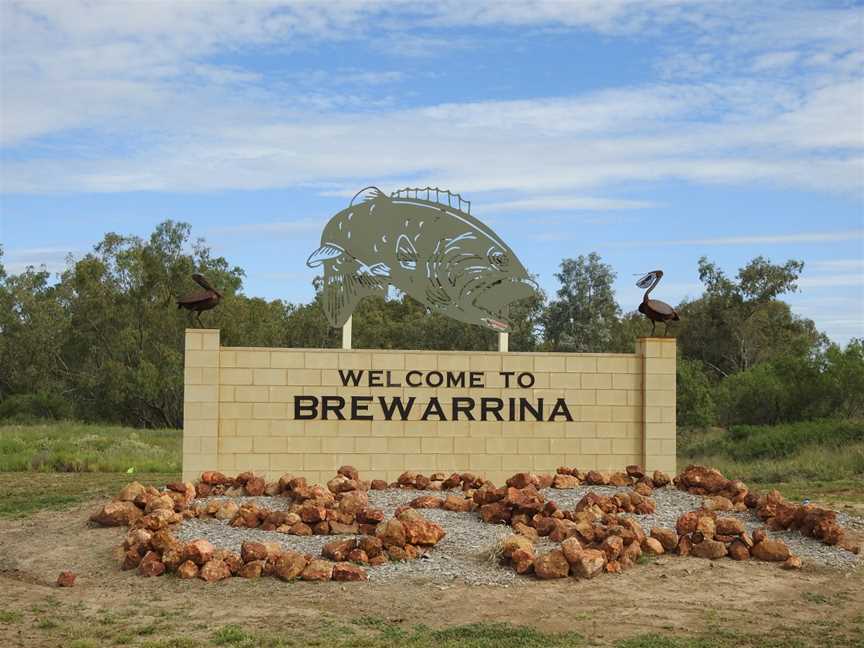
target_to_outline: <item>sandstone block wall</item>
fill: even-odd
[[[209,468],[234,473],[249,469],[273,479],[288,472],[320,483],[330,478],[341,464],[353,464],[365,478],[393,480],[406,469],[428,472],[472,471],[499,483],[516,471],[552,472],[561,464],[585,469],[618,470],[631,463],[675,473],[675,409],[676,347],[674,338],[640,338],[634,354],[507,353],[255,348],[220,347],[219,330],[188,329],[186,335],[183,471],[186,480]],[[402,421],[398,409],[391,411],[392,420],[383,420],[395,397],[414,402]],[[472,399],[471,417],[462,410],[453,421],[452,399]],[[543,401],[544,413],[540,422],[530,409],[520,419],[520,398],[536,408]],[[449,373],[454,381],[462,375],[466,386],[428,386]],[[322,397],[334,407],[344,400],[341,421],[331,408],[323,421]],[[424,412],[436,398],[447,420]],[[562,398],[571,420],[560,412],[550,421],[551,409]],[[364,372],[358,386],[344,380],[346,371]],[[497,414],[493,411],[499,399],[503,406]],[[316,418],[297,420],[298,413]],[[368,385],[369,371],[378,371]]]

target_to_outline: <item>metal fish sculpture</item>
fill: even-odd
[[[323,303],[326,315],[332,327],[340,327],[346,322],[361,299],[371,295],[386,295],[387,285],[392,285],[426,306],[429,310],[467,323],[480,325],[502,333],[510,331],[509,304],[537,293],[537,287],[514,253],[492,230],[470,214],[470,203],[457,194],[433,188],[399,190],[388,196],[375,187],[367,187],[356,194],[347,208],[334,215],[323,230],[320,247],[306,260],[309,267],[324,267]]]

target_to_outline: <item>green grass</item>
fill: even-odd
[[[734,426],[729,430],[714,428],[706,430],[678,430],[678,460],[680,469],[693,462],[716,467],[728,477],[739,479],[749,484],[801,483],[845,481],[854,492],[854,483],[859,483],[857,491],[861,493],[864,482],[864,423],[857,421],[811,421],[775,426]]]
[[[182,431],[173,429],[152,430],[70,422],[57,422],[46,424],[22,425],[0,425],[0,472],[23,471],[52,472],[124,472],[131,468],[137,473],[158,473],[181,472]]]
[[[179,473],[149,473],[137,476],[119,473],[12,473],[0,473],[0,518],[21,517],[42,510],[54,510],[71,507],[79,503],[101,496],[115,496],[120,489],[134,478],[143,483],[160,487],[179,478]]]

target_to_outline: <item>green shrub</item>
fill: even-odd
[[[677,391],[677,422],[678,426],[699,427],[706,427],[716,423],[716,412],[710,383],[703,369],[701,361],[680,358],[677,365],[676,387]]]
[[[47,419],[58,420],[72,418],[73,411],[72,404],[63,397],[53,393],[41,392],[33,394],[13,394],[0,401],[0,419],[9,422],[26,422]]]

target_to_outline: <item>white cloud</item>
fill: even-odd
[[[5,143],[21,147],[50,135],[87,133],[71,143],[31,158],[15,156],[2,162],[2,188],[10,192],[171,190],[196,191],[330,185],[345,187],[368,183],[435,184],[463,192],[515,192],[518,197],[498,202],[547,201],[545,209],[555,209],[551,196],[578,194],[624,183],[672,179],[703,183],[761,184],[860,194],[864,179],[861,44],[856,36],[861,10],[809,11],[713,2],[638,2],[627,0],[492,2],[403,2],[97,3],[68,1],[60,3],[7,3],[0,5],[4,42],[3,79],[15,92],[3,92],[0,135]],[[669,24],[693,36],[689,49],[669,55],[693,55],[705,70],[724,69],[721,57],[734,57],[731,73],[709,84],[676,77],[672,83],[631,86],[580,95],[513,101],[474,101],[396,109],[394,98],[365,90],[412,82],[397,71],[343,68],[330,77],[315,69],[287,78],[212,62],[213,54],[267,47],[289,52],[323,40],[364,39],[383,44],[404,40],[458,40],[463,25],[580,29],[638,37]],[[787,53],[799,53],[815,71],[803,80],[746,76],[757,59],[777,61]]]
[[[693,239],[636,241],[620,243],[616,245],[633,246],[718,246],[741,245],[774,245],[819,243],[854,240],[864,238],[864,229],[853,229],[843,231],[815,232],[792,234],[764,235],[738,236]]]
[[[307,218],[294,221],[286,221],[259,223],[249,223],[233,226],[214,227],[207,230],[208,234],[217,236],[224,235],[234,236],[239,235],[253,235],[266,234],[270,235],[287,234],[298,232],[317,231],[321,229],[326,222],[326,219]]]
[[[856,274],[841,274],[813,277],[801,277],[797,283],[802,288],[829,288],[847,286],[860,286],[864,287],[864,273],[858,273]]]
[[[807,270],[818,270],[822,271],[827,270],[831,271],[844,270],[860,270],[864,271],[864,258],[856,259],[841,259],[822,261],[807,261],[806,266]]]
[[[0,259],[8,274],[17,274],[23,272],[29,267],[33,267],[37,270],[46,270],[51,273],[61,272],[67,268],[67,258],[79,251],[66,247],[40,247],[36,248],[18,248],[4,249],[4,254]]]
[[[657,203],[646,201],[573,195],[540,195],[540,196],[497,202],[484,202],[482,206],[483,213],[548,211],[601,211],[642,209],[659,207]]]

